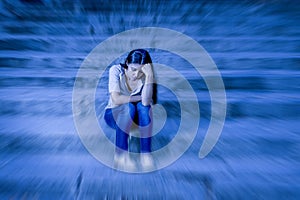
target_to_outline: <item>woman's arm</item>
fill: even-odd
[[[119,92],[111,92],[111,98],[114,104],[119,105],[125,104],[131,102],[136,102],[141,101],[141,97],[140,95],[132,96],[121,95]]]
[[[134,102],[141,101],[141,96],[131,96],[121,95],[120,92],[119,74],[121,73],[120,69],[116,66],[114,66],[110,68],[109,73],[109,90],[111,98],[114,104],[119,105],[125,104],[130,102]]]
[[[145,64],[142,69],[142,70],[145,75],[145,82],[144,86],[142,90],[141,99],[143,105],[146,106],[150,105],[152,99],[153,89],[153,82],[154,80],[152,68],[151,64]]]

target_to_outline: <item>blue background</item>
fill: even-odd
[[[300,26],[300,5],[298,1],[170,1],[114,1],[78,0],[74,1],[40,0],[2,0],[0,6],[0,199],[122,199],[265,199],[300,199],[300,133],[299,129],[300,109]],[[225,85],[228,105],[226,122],[221,137],[212,152],[202,160],[198,158],[198,152],[209,123],[210,111],[209,97],[203,80],[195,78],[195,71],[190,67],[186,67],[184,60],[177,62],[165,52],[153,51],[153,61],[169,65],[182,72],[198,92],[201,115],[200,129],[195,141],[186,153],[173,164],[162,170],[146,174],[128,174],[113,170],[101,164],[88,153],[82,144],[75,129],[72,114],[72,92],[76,74],[83,60],[94,47],[107,38],[123,31],[146,26],[162,27],[179,31],[191,37],[202,45],[214,60],[220,71]],[[159,99],[171,116],[177,113],[176,99],[167,97]],[[97,113],[106,104],[107,92],[102,93],[99,85],[99,98],[96,102]],[[175,126],[170,122],[164,129],[171,132]],[[169,141],[167,137],[159,140],[158,134],[158,141]]]

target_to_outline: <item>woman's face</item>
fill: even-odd
[[[142,66],[144,65],[138,64],[129,64],[127,65],[128,67],[125,71],[126,76],[130,79],[132,80],[136,80],[142,78],[143,74],[144,75],[142,71]]]

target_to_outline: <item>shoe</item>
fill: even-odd
[[[131,159],[129,154],[127,153],[124,153],[120,154],[115,154],[114,159],[114,167],[117,169],[129,171],[134,171],[136,168],[136,163]]]
[[[114,159],[114,167],[118,169],[119,169],[123,166],[125,166],[125,156],[122,154],[115,154]]]
[[[126,157],[125,162],[126,170],[131,171],[137,170],[136,169],[137,167],[135,161],[130,158],[129,153]]]
[[[141,164],[144,170],[150,170],[154,168],[154,161],[152,155],[149,153],[142,153],[141,156]]]

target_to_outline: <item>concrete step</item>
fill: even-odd
[[[299,181],[299,120],[300,114],[299,77],[300,49],[298,44],[300,40],[299,15],[300,4],[292,0],[267,2],[249,1],[238,2],[218,1],[137,1],[133,4],[123,1],[105,3],[94,0],[61,1],[53,0],[2,0],[0,4],[0,190],[0,199],[188,199],[299,199],[300,194]],[[208,156],[201,160],[197,156],[209,125],[210,113],[210,97],[203,80],[187,62],[160,51],[153,52],[153,60],[173,67],[188,79],[197,92],[201,115],[198,133],[192,145],[180,159],[163,170],[147,174],[127,174],[113,170],[103,165],[91,156],[83,146],[77,134],[73,119],[72,106],[72,91],[77,71],[87,54],[98,44],[105,39],[117,33],[134,28],[147,26],[164,27],[179,31],[198,41],[207,51],[216,63],[224,80],[227,102],[227,116],[220,139]],[[180,108],[175,97],[163,91],[160,96],[159,101],[171,115],[165,130],[153,139],[156,148],[160,148],[171,141],[179,124],[179,114]],[[108,98],[106,89],[107,73],[105,73],[97,91],[95,104],[97,115],[102,113]],[[114,132],[111,128],[107,133],[110,140],[113,142]],[[168,77],[170,81],[175,81],[173,77]],[[87,75],[94,74],[92,69]]]
[[[262,40],[263,39],[250,38],[252,39],[233,38],[224,40],[220,40],[220,38],[213,39],[204,37],[194,38],[210,53],[217,54],[234,52],[235,56],[230,56],[230,58],[235,58],[242,54],[246,54],[250,57],[254,57],[250,55],[256,53],[257,57],[264,58],[268,58],[271,56],[276,58],[284,56],[289,59],[293,55],[300,58],[300,48],[295,43],[299,42],[300,38],[296,37],[279,40],[275,37]],[[88,53],[102,41],[110,36],[88,36],[76,37],[77,33],[69,29],[67,34],[71,31],[73,36],[54,36],[56,35],[48,36],[46,35],[37,37],[34,35],[29,35],[16,36],[12,37],[3,35],[0,39],[0,51],[30,51],[54,53],[71,52],[83,52]],[[52,30],[56,32],[59,30]],[[59,32],[61,32],[60,28]]]
[[[299,78],[300,74],[298,72],[290,71],[276,71],[272,74],[267,72],[255,73],[249,74],[253,71],[242,71],[236,72],[233,74],[225,71],[222,77],[226,90],[244,90],[248,92],[255,91],[298,91],[300,88]],[[9,68],[5,70],[2,69],[2,75],[0,75],[0,86],[4,88],[7,87],[55,87],[72,88],[76,79],[76,70],[64,70],[64,74],[55,69],[41,69],[38,75],[34,70],[24,70],[21,74],[22,68],[18,69],[21,71],[15,71]],[[186,78],[189,82],[195,91],[208,90],[204,80],[214,80],[215,76],[208,76],[203,78],[199,75],[189,71],[184,71],[181,73],[186,75]],[[85,80],[85,88],[93,87],[94,83],[97,79],[97,74],[91,73],[91,78]],[[101,89],[107,89],[107,83],[108,79],[107,73],[102,76],[98,87]],[[169,77],[166,73],[165,79],[172,82],[180,87],[181,82],[175,77]],[[219,87],[214,89],[220,89]]]
[[[61,89],[59,85],[55,87],[47,87],[47,91],[45,88],[33,87],[22,88],[20,87],[9,88],[1,90],[2,98],[0,101],[1,109],[1,116],[20,116],[24,115],[33,116],[51,116],[55,117],[62,116],[72,116],[72,88]],[[300,100],[299,92],[283,91],[252,91],[234,90],[226,92],[227,117],[232,118],[254,117],[263,118],[295,118],[300,117],[300,110],[299,106]],[[158,103],[164,106],[164,107],[170,116],[178,116],[180,113],[180,108],[176,96],[158,92]],[[211,100],[207,91],[197,92],[198,99],[198,103],[200,107],[201,117],[210,118],[211,112]],[[97,90],[95,102],[89,102],[96,105],[96,110],[99,116],[107,104],[108,98],[108,92],[105,90]],[[188,102],[190,101],[189,97],[184,98],[185,94],[181,96]]]
[[[202,133],[206,130],[201,130],[189,151],[173,164],[162,170],[147,174],[127,174],[112,170],[98,162],[83,149],[79,149],[78,138],[74,135],[53,134],[54,130],[46,134],[33,135],[29,132],[14,132],[1,133],[0,174],[2,196],[7,195],[23,196],[26,191],[27,197],[39,198],[58,197],[70,198],[77,195],[81,197],[114,197],[119,194],[132,197],[152,195],[151,191],[141,183],[147,178],[147,183],[155,188],[158,197],[182,197],[186,190],[191,191],[191,195],[207,195],[208,190],[217,197],[236,198],[241,198],[243,193],[247,191],[247,199],[253,199],[258,193],[262,196],[273,198],[284,193],[288,192],[293,200],[299,195],[297,183],[300,177],[298,172],[299,156],[299,141],[297,128],[298,120],[262,119],[247,118],[240,120],[227,120],[222,134],[217,144],[211,153],[204,159],[199,159],[197,155],[202,139]],[[116,192],[111,193],[111,188]],[[176,187],[176,193],[172,192]],[[180,186],[177,185],[180,180]]]
[[[249,2],[237,4],[233,2],[207,2],[200,3],[175,1],[153,2],[130,4],[126,4],[122,1],[111,5],[106,5],[92,1],[92,3],[82,2],[55,3],[51,1],[41,4],[28,4],[17,1],[5,1],[2,5],[2,10],[6,13],[3,18],[9,17],[16,21],[21,20],[27,22],[41,23],[43,25],[47,22],[63,23],[67,22],[84,23],[89,24],[87,29],[81,34],[96,33],[106,33],[115,34],[124,30],[135,27],[154,26],[161,26],[170,28],[187,33],[194,33],[190,36],[198,35],[217,35],[228,36],[237,35],[278,36],[282,35],[291,36],[299,36],[299,30],[296,23],[299,19],[297,13],[299,6],[290,1],[283,6],[281,2],[273,3],[271,7],[266,3]],[[6,30],[12,34],[17,33],[35,33],[29,29],[13,28],[8,26]],[[72,31],[74,35],[82,30],[72,28]],[[65,30],[62,28],[61,33],[72,33]],[[116,22],[119,26],[112,26]],[[284,23],[281,22],[286,15]],[[58,29],[56,32],[60,33]]]

